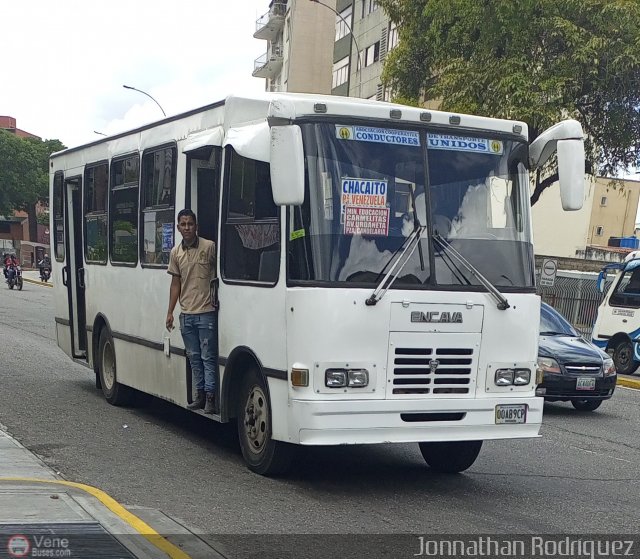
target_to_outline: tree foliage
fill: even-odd
[[[65,147],[59,140],[47,140],[43,141],[33,138],[21,138],[4,130],[0,130],[0,214],[8,214],[15,210],[22,210],[27,211],[38,202],[48,198],[49,172],[49,157],[53,152],[61,150]]]
[[[425,100],[440,100],[442,110],[521,120],[528,124],[530,142],[551,125],[564,118],[575,118],[581,122],[585,133],[588,162],[594,171],[607,177],[640,164],[640,0],[378,0],[399,28],[400,41],[398,46],[387,55],[382,81],[393,88],[399,98],[416,104]],[[537,185],[534,201],[539,195],[543,185]]]

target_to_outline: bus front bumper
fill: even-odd
[[[328,401],[290,400],[290,442],[306,445],[318,445],[400,443],[438,441],[482,440],[538,437],[542,421],[544,398],[536,397],[518,398],[497,398],[458,400],[370,400]],[[526,405],[526,416],[523,423],[497,423],[496,406]]]

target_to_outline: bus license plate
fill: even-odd
[[[495,424],[521,424],[526,422],[527,406],[526,404],[503,404],[501,405],[496,405],[495,412]]]
[[[595,390],[595,378],[591,377],[578,377],[576,380],[576,390]]]

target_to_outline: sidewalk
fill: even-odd
[[[13,438],[0,426],[0,558],[65,557],[92,559],[96,557],[153,559],[168,557],[174,559],[201,558],[222,559],[221,555],[181,524],[154,509],[131,507],[127,509],[101,490],[87,485],[66,481]]]

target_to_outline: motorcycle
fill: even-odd
[[[15,287],[19,288],[17,289],[22,291],[23,285],[22,271],[19,265],[14,268],[14,272],[12,276],[10,274],[6,281],[9,287],[9,289],[13,289]]]
[[[40,269],[40,277],[41,281],[46,282],[50,279],[51,273],[51,268],[46,266],[41,268]]]

